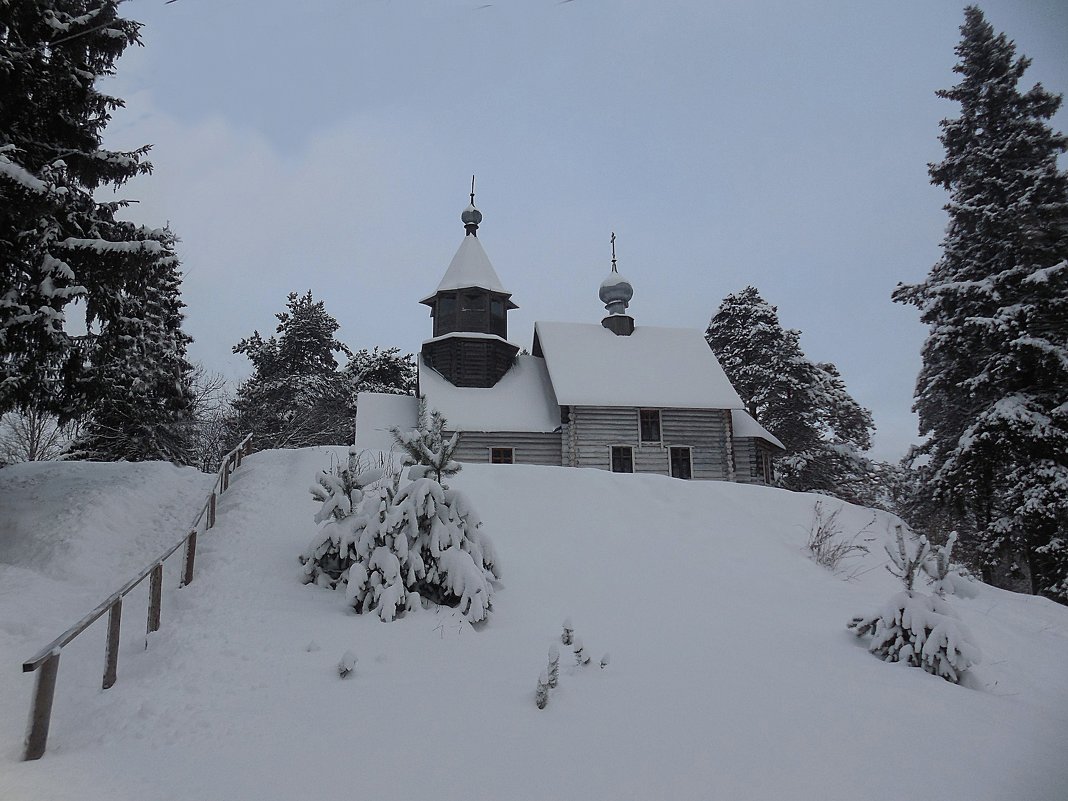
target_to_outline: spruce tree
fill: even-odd
[[[192,377],[193,369],[185,355],[190,339],[182,330],[181,280],[173,233],[166,229],[150,230],[127,223],[116,223],[112,232],[133,244],[134,259],[120,251],[126,275],[126,291],[107,297],[96,312],[101,328],[85,337],[88,371],[94,378],[80,386],[90,410],[79,434],[70,447],[69,458],[109,461],[163,460],[186,464],[191,461],[194,430]]]
[[[977,7],[968,7],[956,52],[959,84],[936,94],[960,105],[960,117],[942,120],[943,161],[930,165],[931,182],[949,191],[949,222],[941,256],[923,283],[898,287],[893,299],[916,305],[930,328],[915,396],[923,444],[922,497],[928,509],[950,508],[950,524],[960,532],[961,544],[977,553],[986,581],[1068,601],[1068,268],[1068,176],[1058,168],[1057,157],[1068,148],[1068,140],[1047,124],[1062,102],[1039,84],[1022,92],[1018,85],[1030,63],[1004,34],[996,34]]]
[[[102,149],[100,139],[113,111],[124,103],[97,90],[97,79],[113,74],[115,62],[128,46],[139,43],[139,24],[118,16],[119,0],[6,0],[0,12],[0,411],[30,407],[73,418],[83,411],[85,381],[93,380],[82,344],[65,331],[65,313],[70,302],[84,299],[90,324],[110,325],[111,299],[129,291],[127,265],[141,255],[151,257],[151,237],[141,240],[147,251],[116,229],[114,214],[122,204],[96,202],[96,189],[120,186],[135,175],[148,172],[147,146],[127,153]]]
[[[340,352],[351,356],[349,349],[334,337],[339,323],[326,311],[323,301],[315,301],[310,291],[304,295],[288,294],[287,311],[277,314],[276,336],[265,339],[257,331],[234,346],[233,352],[245,354],[253,363],[254,372],[238,389],[234,400],[236,436],[243,432],[254,431],[257,445],[264,448],[286,448],[351,443],[354,436],[354,421],[347,407],[348,391],[334,354]]]
[[[704,334],[749,413],[785,444],[786,454],[776,461],[777,482],[785,488],[804,491],[815,490],[835,494],[853,501],[857,497],[853,485],[867,468],[859,453],[870,448],[873,424],[870,412],[859,405],[849,394],[835,365],[828,363],[815,364],[806,358],[799,344],[800,332],[781,327],[776,308],[767,303],[753,286],[725,298]]]

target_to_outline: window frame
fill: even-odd
[[[640,444],[663,444],[662,410],[657,408],[638,408],[638,440]],[[642,417],[655,414],[656,438],[645,438],[647,421]]]
[[[515,464],[515,447],[510,447],[502,446],[489,448],[489,464]],[[499,461],[495,459],[498,453],[502,453],[504,452],[508,452],[508,461]]]
[[[680,445],[671,445],[668,449],[669,475],[674,478],[678,478],[684,480],[693,480],[693,450],[692,446]],[[674,468],[675,465],[673,456],[675,451],[686,451],[687,457],[687,476],[675,475]]]
[[[609,445],[609,468],[611,472],[624,474],[628,473],[632,474],[635,472],[634,451],[634,446],[630,445]],[[620,469],[616,469],[617,462],[616,455],[617,450],[622,458],[622,451],[627,451],[629,460],[629,470]]]

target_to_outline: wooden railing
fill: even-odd
[[[229,488],[230,475],[242,462],[242,457],[251,453],[251,433],[224,457],[211,491],[184,536],[120,589],[110,596],[31,659],[23,663],[23,672],[38,671],[36,679],[24,756],[25,760],[37,760],[45,753],[61,650],[107,611],[108,619],[104,669],[102,687],[107,690],[116,683],[122,606],[122,599],[148,576],[150,583],[145,647],[148,647],[148,635],[160,629],[164,561],[185,545],[180,587],[192,583],[198,530],[207,531],[215,526],[217,497]]]

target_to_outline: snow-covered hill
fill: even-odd
[[[12,467],[0,475],[0,786],[3,799],[300,799],[304,798],[567,799],[902,799],[1066,799],[1068,790],[1068,608],[983,586],[974,600],[952,599],[983,651],[983,661],[959,687],[909,667],[881,663],[844,626],[852,614],[880,605],[896,588],[879,545],[837,577],[812,562],[803,549],[816,497],[754,487],[558,468],[468,465],[452,482],[474,501],[495,544],[504,574],[490,622],[476,631],[449,611],[419,611],[389,625],[350,613],[341,594],[300,584],[297,556],[315,533],[308,484],[330,458],[326,449],[258,453],[245,462],[220,506],[219,526],[200,540],[196,581],[179,591],[176,566],[168,568],[162,627],[144,651],[144,601],[133,595],[125,605],[118,685],[102,692],[103,620],[63,651],[48,754],[37,763],[18,762],[33,680],[19,665],[182,533],[211,477],[162,465],[61,465]],[[534,686],[564,618],[570,616],[594,663],[575,668],[563,646],[560,683],[543,712],[534,707]],[[883,536],[890,518],[847,505],[838,519],[846,535]],[[336,664],[350,649],[359,659],[353,676],[339,680]],[[605,651],[612,655],[606,670],[596,664]]]

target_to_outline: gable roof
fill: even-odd
[[[742,409],[743,405],[701,332],[695,329],[638,326],[630,336],[617,336],[599,324],[536,322],[535,327],[535,353],[543,354],[557,401],[563,405],[583,405],[682,408]]]
[[[440,411],[447,420],[447,429],[451,431],[511,431],[552,432],[560,428],[560,413],[543,359],[528,355],[521,355],[495,386],[488,388],[456,387],[439,373],[419,359],[419,392],[427,399],[428,407]]]
[[[506,295],[511,295],[503,286],[477,237],[472,234],[464,237],[445,274],[434,293],[422,299],[420,303],[429,304],[439,292],[468,288],[479,288]]]

